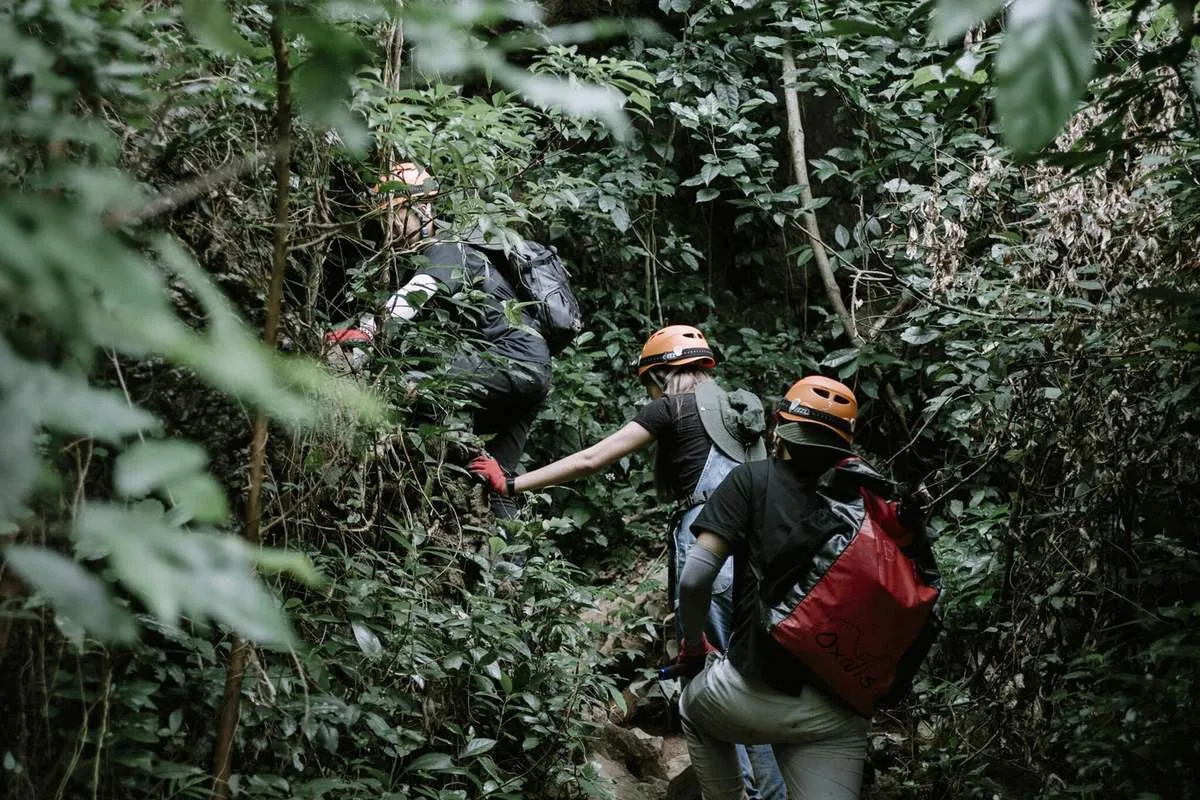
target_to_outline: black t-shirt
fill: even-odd
[[[839,457],[819,455],[818,460],[807,464],[771,459],[743,464],[735,468],[714,492],[692,526],[694,535],[706,530],[728,540],[735,566],[733,629],[727,657],[744,677],[757,679],[782,692],[797,695],[806,683],[806,671],[759,626],[759,582],[754,570],[763,576],[767,598],[771,598],[775,590],[788,586],[796,577],[793,566],[805,564],[839,522],[814,497],[815,482]]]
[[[531,330],[512,325],[505,314],[504,303],[519,300],[514,287],[501,271],[486,255],[475,249],[462,244],[437,242],[424,249],[419,255],[426,261],[415,273],[429,275],[439,282],[449,295],[457,292],[469,283],[477,283],[488,298],[481,312],[481,333],[492,345],[492,351],[501,356],[525,362],[548,365],[551,361],[550,351],[544,338],[532,331],[539,331],[538,322],[523,309],[521,313],[521,325]]]
[[[639,410],[633,421],[640,425],[655,437],[657,445],[657,474],[669,476],[671,483],[666,489],[675,500],[684,500],[694,493],[707,460],[711,444],[700,417],[694,393],[661,396]]]

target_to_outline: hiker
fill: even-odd
[[[496,494],[504,496],[561,484],[596,472],[652,442],[657,442],[654,478],[659,492],[675,501],[676,509],[669,532],[669,571],[673,601],[677,603],[676,578],[694,542],[690,525],[700,512],[709,494],[737,464],[765,456],[763,408],[757,397],[746,391],[724,392],[710,376],[717,362],[705,336],[692,325],[672,325],[653,333],[644,344],[635,370],[651,399],[624,427],[592,446],[525,474],[515,475],[487,457],[474,460],[468,468]],[[747,772],[746,787],[751,798],[784,798],[782,782],[768,748],[752,748],[748,756],[738,754]],[[723,645],[728,641],[732,611],[732,563],[718,577],[704,622],[709,640]]]
[[[552,337],[539,308],[530,308],[510,258],[500,246],[485,244],[477,229],[463,241],[438,239],[432,201],[439,193],[428,172],[413,163],[402,163],[382,179],[401,184],[403,191],[393,194],[380,209],[388,215],[385,241],[401,251],[417,253],[422,262],[407,284],[394,293],[385,305],[384,328],[393,330],[416,316],[423,304],[436,294],[450,296],[473,283],[488,297],[479,313],[479,331],[487,346],[481,351],[455,354],[449,362],[450,372],[464,378],[465,389],[473,407],[473,432],[488,439],[484,450],[508,471],[515,470],[523,453],[529,429],[550,387],[552,354],[565,343],[562,337]],[[363,360],[358,350],[374,341],[378,328],[373,316],[365,315],[357,326],[328,333],[327,342],[344,346],[334,350],[341,355],[349,345],[351,359]],[[511,518],[517,513],[511,497],[493,496],[492,509],[499,518]],[[519,252],[543,255],[553,252],[534,243],[521,242]],[[518,312],[519,324],[509,321],[505,304],[525,302]],[[571,305],[572,328],[566,342],[580,329],[577,306]],[[575,302],[568,285],[559,286],[571,304]],[[410,386],[410,394],[419,391],[418,386]]]
[[[735,743],[771,744],[791,797],[851,800],[859,797],[871,708],[854,695],[836,695],[824,682],[818,687],[818,668],[797,660],[772,627],[763,623],[763,609],[774,602],[792,609],[818,595],[815,563],[829,573],[838,555],[826,559],[827,550],[857,534],[866,502],[859,489],[888,483],[851,451],[857,414],[857,399],[847,386],[822,376],[799,379],[788,391],[776,416],[776,457],[736,467],[708,500],[692,527],[698,538],[680,575],[679,615],[684,633],[679,663],[703,670],[687,685],[679,703],[690,754],[705,800],[738,800],[742,787]],[[863,617],[858,616],[834,638],[811,637],[842,650],[818,653],[820,669],[841,669],[859,679],[877,651],[866,646]],[[709,600],[731,555],[735,566],[733,635],[720,656],[705,635]],[[910,674],[872,684],[902,693],[929,645],[903,666]],[[828,606],[817,606],[822,626],[842,622]],[[851,596],[846,584],[830,581],[826,593]],[[924,586],[931,598],[920,613],[927,616],[937,593]],[[880,627],[904,624],[890,617]],[[809,595],[790,594],[805,586]],[[878,596],[868,595],[867,603],[879,603]]]

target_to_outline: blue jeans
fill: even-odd
[[[764,745],[746,747],[739,744],[736,749],[748,800],[786,800],[787,796],[783,779],[770,746]],[[712,598],[705,631],[709,641],[723,652],[727,650],[732,630],[733,608],[733,559],[727,559],[714,581]],[[672,601],[676,614],[677,637],[682,641],[682,632],[679,626],[678,609],[679,600],[677,576],[681,574],[688,552],[695,541],[691,526],[703,508],[702,503],[684,512],[672,533],[672,554],[676,579]],[[736,464],[713,446],[695,491],[713,491]]]

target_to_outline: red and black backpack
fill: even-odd
[[[936,609],[941,591],[941,578],[923,530],[913,530],[901,523],[898,502],[889,498],[891,484],[861,459],[851,457],[840,462],[817,483],[817,513],[823,522],[819,539],[803,552],[799,563],[768,565],[768,571],[784,580],[760,581],[760,621],[769,636],[807,669],[810,677],[864,716],[898,701],[908,690],[916,672],[941,628]]]

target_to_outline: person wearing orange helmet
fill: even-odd
[[[793,383],[776,412],[776,457],[736,467],[714,493],[692,526],[697,538],[681,574],[679,615],[684,635],[680,662],[701,670],[685,689],[680,704],[690,754],[705,800],[740,799],[742,787],[735,742],[769,742],[792,797],[852,800],[859,797],[869,720],[809,681],[807,672],[759,625],[758,604],[773,586],[797,579],[793,569],[840,525],[817,500],[815,493],[840,477],[841,464],[851,456],[859,408],[853,390],[838,381],[813,375]],[[715,582],[731,556],[735,567],[733,632],[723,656],[706,657],[706,612]]]
[[[711,377],[717,358],[703,333],[691,325],[670,325],[652,334],[646,341],[634,369],[651,399],[628,424],[594,445],[527,473],[514,475],[486,456],[473,461],[468,469],[494,493],[509,496],[567,482],[594,473],[653,442],[657,443],[654,479],[659,492],[677,503],[669,537],[672,596],[676,600],[675,579],[695,541],[690,525],[702,509],[708,496],[738,463],[766,456],[760,434],[765,426],[760,402],[747,392],[723,392]],[[739,754],[745,788],[750,798],[784,798],[782,781],[769,749],[752,748]],[[716,581],[706,619],[707,640],[721,647],[727,642],[732,611],[733,567],[731,563]]]
[[[473,412],[473,432],[488,439],[484,449],[509,471],[518,467],[533,419],[550,389],[552,352],[538,321],[519,295],[516,280],[507,264],[498,264],[504,253],[469,236],[470,242],[439,235],[432,204],[440,192],[430,173],[411,161],[394,165],[371,192],[383,196],[376,210],[384,217],[384,247],[420,257],[413,277],[384,303],[384,329],[394,331],[417,316],[434,295],[453,295],[469,285],[479,288],[485,297],[475,318],[484,347],[453,354],[448,366],[451,373],[460,377]],[[359,369],[380,328],[373,315],[364,315],[357,325],[326,333],[335,367]],[[492,506],[498,518],[515,517],[515,505],[507,498],[495,497]],[[410,385],[410,397],[420,393],[416,383]],[[519,317],[514,322],[509,315],[512,308]]]

